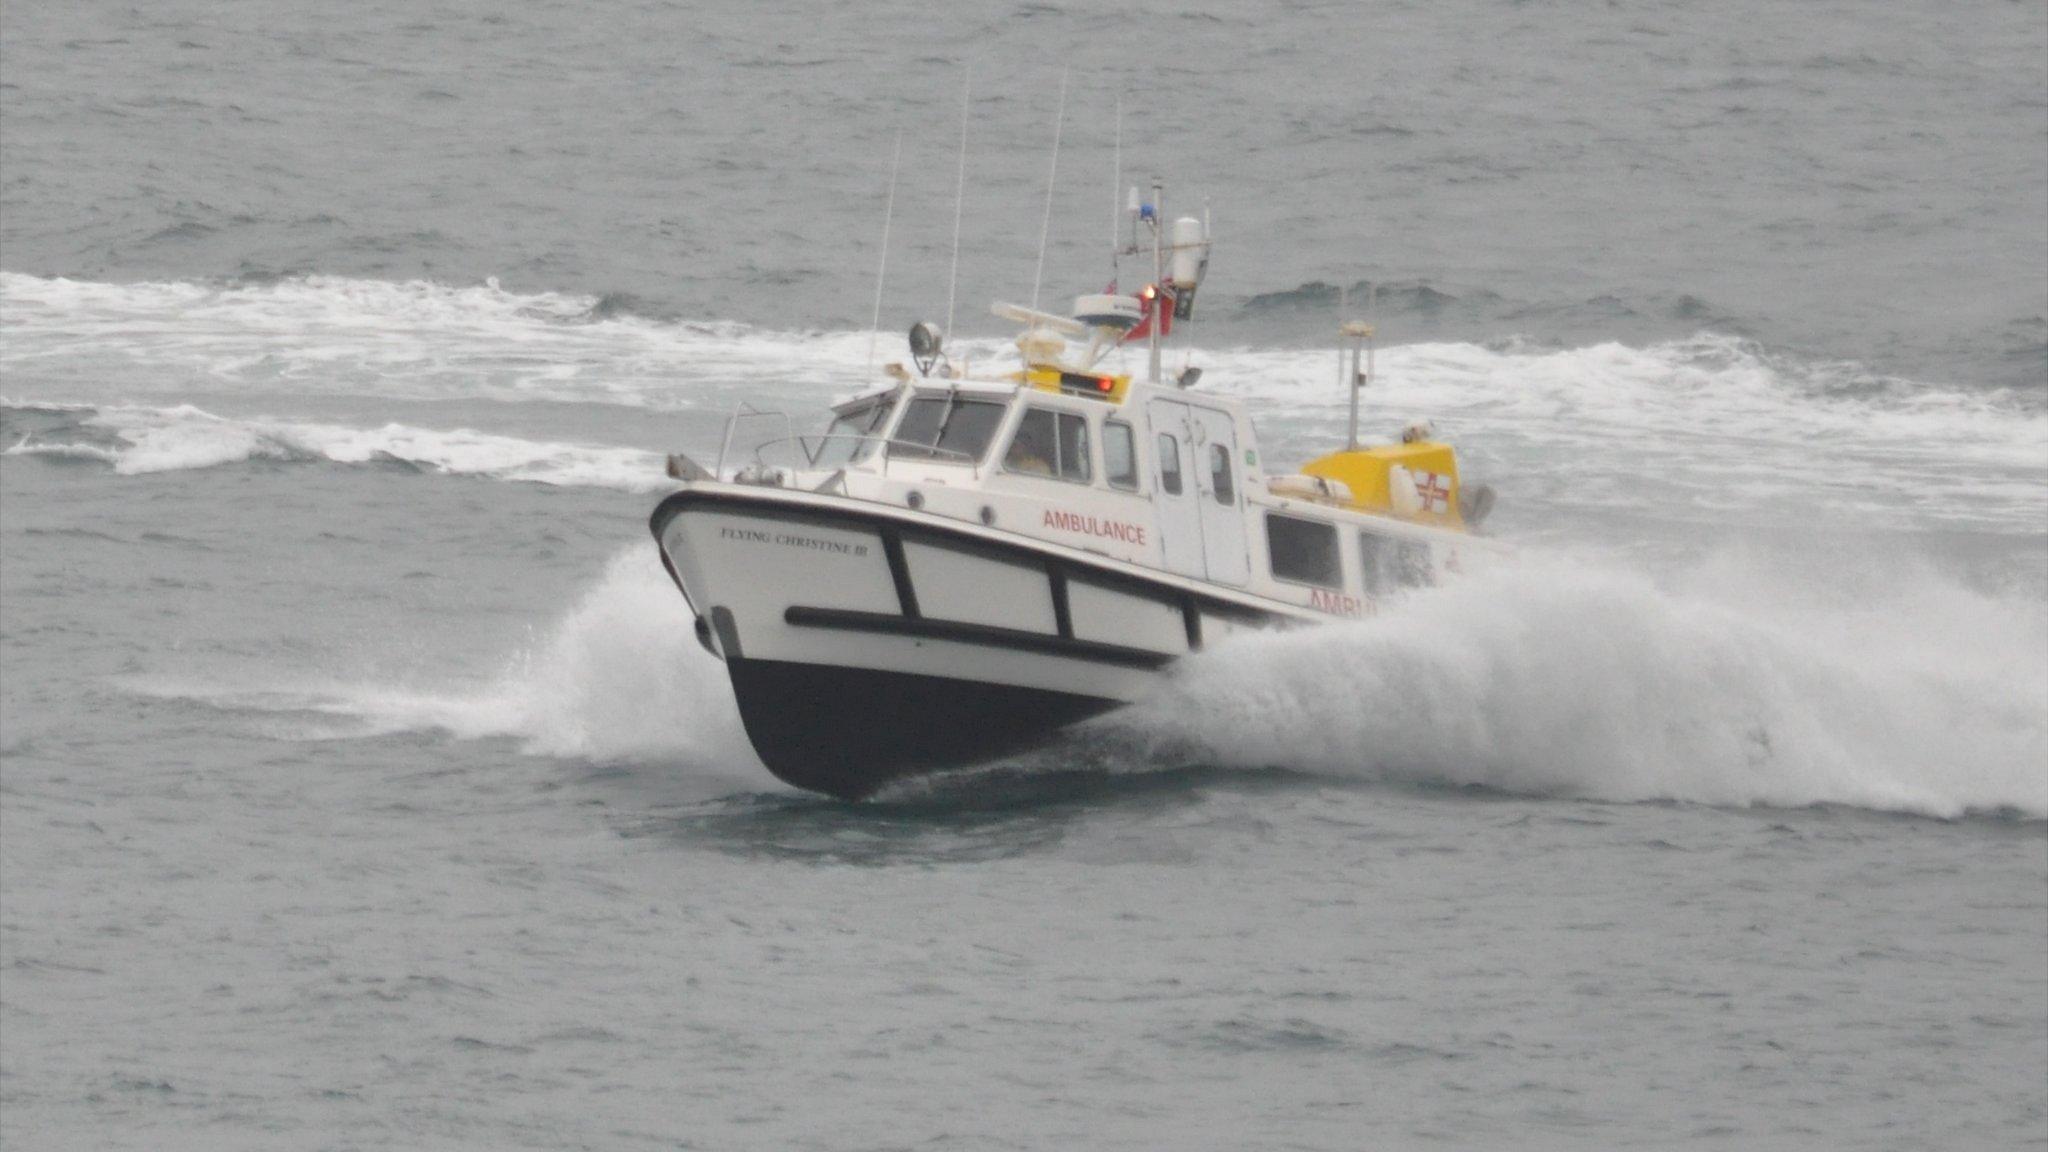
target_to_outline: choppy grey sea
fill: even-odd
[[[0,11],[0,1145],[10,1148],[1281,1148],[2007,1148],[2048,1146],[2048,10],[2038,3],[1140,4],[245,3],[10,4]],[[1029,298],[1064,76],[1045,300],[1101,290],[1121,184],[1166,179],[1170,212],[1209,210],[1217,252],[1178,363],[1255,406],[1270,458],[1320,452],[1344,427],[1332,342],[1341,294],[1383,333],[1369,429],[1428,414],[1501,498],[1491,526],[1517,562],[1407,598],[1369,621],[1231,644],[1180,666],[1158,697],[1020,761],[845,804],[785,790],[762,770],[645,532],[668,450],[710,456],[736,403],[811,412],[864,384],[892,154],[901,139],[877,359],[897,358],[904,327],[946,314],[963,91],[968,117],[955,347],[988,358],[1007,347],[989,300]]]

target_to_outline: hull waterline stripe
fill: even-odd
[[[994,626],[836,609],[796,606],[787,609],[783,617],[788,625],[922,638],[1009,649],[1127,667],[1157,669],[1171,662],[1175,657],[1167,654],[1062,636],[1058,637]]]

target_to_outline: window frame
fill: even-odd
[[[815,468],[845,468],[863,462],[871,456],[878,445],[888,444],[888,432],[895,418],[899,396],[883,394],[864,405],[855,404],[845,413],[835,412],[825,431],[819,435],[817,451],[806,453],[809,466]],[[834,463],[821,463],[835,442],[851,439],[855,442],[845,458]],[[868,417],[865,428],[857,432],[834,433],[839,424],[864,414]]]
[[[1134,425],[1128,420],[1105,418],[1101,424],[1100,448],[1103,460],[1103,480],[1109,489],[1135,493],[1140,491],[1142,486],[1142,471]],[[1109,430],[1113,427],[1122,432],[1128,445],[1129,461],[1128,483],[1119,483],[1109,466]]]
[[[1435,549],[1429,541],[1398,539],[1394,553],[1394,560],[1400,567],[1395,579],[1396,586],[1408,590],[1432,587],[1436,586]]]
[[[1336,522],[1268,509],[1265,514],[1267,572],[1274,581],[1328,591],[1345,592],[1346,585],[1340,527]],[[1273,536],[1273,525],[1279,521],[1327,530],[1328,547],[1326,557],[1335,571],[1332,582],[1327,583],[1298,576],[1282,574],[1277,567]]]
[[[1231,449],[1220,442],[1210,442],[1212,495],[1219,505],[1233,509],[1237,507],[1237,488]],[[1229,499],[1223,498],[1227,488]],[[1220,461],[1221,468],[1216,467]]]
[[[979,468],[984,464],[1004,425],[1010,404],[1007,400],[960,390],[915,390],[900,406],[900,414],[889,424],[883,455],[890,463],[941,464]],[[920,401],[945,401],[957,407],[982,404],[999,410],[986,440],[977,452],[952,455],[956,450],[943,447],[939,443],[949,425],[951,414],[941,421],[931,444],[906,440],[900,436],[904,425]],[[923,455],[898,454],[906,449]]]
[[[1019,405],[1021,413],[1012,424],[1001,453],[1000,466],[1004,473],[1039,480],[1050,480],[1086,487],[1094,487],[1094,436],[1090,434],[1090,422],[1086,414],[1049,405],[1026,402]],[[1040,412],[1052,419],[1052,443],[1054,458],[1048,462],[1052,469],[1048,472],[1031,471],[1011,466],[1011,457],[1026,422]],[[1062,442],[1062,420],[1072,420],[1080,423],[1082,440],[1079,462],[1083,470],[1080,476],[1071,475],[1061,467],[1065,460]]]
[[[1158,451],[1160,481],[1160,489],[1165,495],[1177,497],[1185,493],[1184,474],[1179,455],[1179,439],[1169,431],[1157,431],[1155,446]],[[1172,461],[1171,482],[1167,482],[1169,474],[1164,462],[1168,460]]]
[[[1357,530],[1361,590],[1367,598],[1376,598],[1389,592],[1393,583],[1387,568],[1389,556],[1396,541],[1394,537],[1362,528]]]
[[[1361,565],[1361,587],[1367,597],[1378,597],[1420,588],[1434,587],[1436,583],[1434,546],[1428,541],[1361,528],[1357,532],[1359,543],[1357,555]]]

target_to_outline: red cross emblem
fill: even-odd
[[[1431,472],[1418,471],[1413,473],[1413,479],[1424,510],[1429,512],[1441,514],[1448,513],[1450,506],[1450,485],[1443,475]]]

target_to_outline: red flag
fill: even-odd
[[[1173,306],[1174,296],[1171,290],[1148,284],[1139,294],[1142,310],[1142,317],[1139,323],[1122,336],[1121,342],[1149,340],[1153,322],[1158,321],[1162,339],[1170,334],[1173,322]]]

